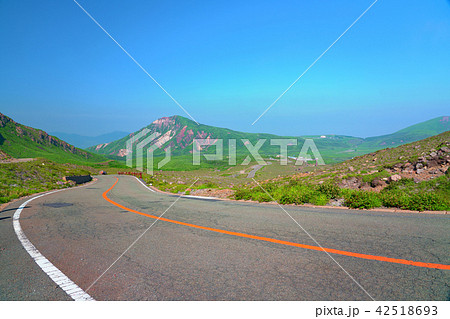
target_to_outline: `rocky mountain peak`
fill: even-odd
[[[173,116],[169,117],[163,117],[156,120],[150,124],[161,129],[164,128],[168,128],[172,127],[176,124],[177,116]]]

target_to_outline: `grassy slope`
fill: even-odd
[[[408,127],[392,134],[376,137],[372,137],[365,139],[365,143],[360,146],[365,149],[378,149],[388,147],[394,147],[399,145],[416,141],[445,132],[450,130],[450,122],[447,115],[443,117],[439,117],[420,123]]]
[[[408,161],[414,161],[419,157],[430,151],[432,149],[437,149],[445,143],[450,141],[450,131],[448,131],[443,133],[410,143],[393,148],[385,148],[372,153],[363,155],[339,164],[334,165],[329,169],[340,171],[346,170],[350,165],[356,170],[366,169],[370,166],[374,169],[379,169]]]
[[[262,202],[275,200],[283,204],[298,204],[309,203],[317,205],[324,205],[333,200],[339,199],[344,200],[344,205],[354,208],[371,208],[383,206],[414,210],[450,210],[450,174],[446,174],[430,180],[416,183],[411,179],[402,179],[397,182],[392,182],[380,192],[349,189],[337,187],[342,181],[350,178],[357,179],[369,183],[375,179],[385,178],[394,174],[387,170],[397,164],[416,161],[418,157],[427,155],[433,150],[439,150],[450,142],[450,131],[426,139],[391,149],[386,149],[355,158],[349,161],[324,168],[308,174],[299,174],[293,177],[284,177],[273,180],[263,181],[262,184],[270,196],[258,186],[238,187],[234,195],[236,199],[249,199]]]
[[[2,160],[6,160],[10,159],[10,156],[6,153],[1,150],[0,151],[0,161]]]
[[[6,160],[12,158],[39,158],[35,161],[16,163],[0,163],[0,204],[19,197],[53,189],[66,188],[74,185],[62,181],[63,176],[97,174],[100,169],[125,168],[124,164],[109,160],[101,155],[93,154],[77,148],[59,139],[49,135],[44,131],[25,126],[18,123],[0,113],[0,160]]]
[[[73,183],[63,183],[62,176],[83,175],[96,173],[96,170],[89,167],[85,167],[72,164],[63,164],[57,163],[44,159],[38,159],[34,161],[19,163],[4,163],[0,164],[0,203],[4,203],[19,197],[49,190],[71,187]]]
[[[107,160],[104,156],[92,153],[76,148],[69,144],[55,137],[49,135],[44,131],[25,126],[16,122],[0,113],[0,150],[15,158],[34,158],[43,157],[57,162],[64,163],[68,162],[81,164],[103,162]]]

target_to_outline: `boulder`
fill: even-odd
[[[399,181],[402,177],[400,175],[396,174],[393,175],[389,177],[389,182],[394,182]]]
[[[351,178],[342,180],[340,186],[343,188],[347,188],[356,189],[360,187],[361,185],[361,181],[354,177]]]
[[[330,206],[335,206],[340,207],[344,205],[344,199],[332,199],[329,203]]]
[[[377,178],[375,179],[371,182],[371,186],[374,187],[382,187],[386,186],[386,182],[380,179]]]
[[[427,163],[427,167],[429,168],[438,167],[439,165],[438,161],[433,159],[433,160],[428,161]]]

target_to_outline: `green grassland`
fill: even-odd
[[[59,163],[90,164],[104,162],[108,160],[105,156],[88,152],[77,148],[55,137],[49,135],[44,131],[32,128],[18,123],[6,116],[0,113],[0,151],[5,153],[14,158],[46,158]]]
[[[343,181],[353,178],[363,183],[370,183],[375,180],[386,179],[393,174],[391,169],[397,165],[416,161],[419,157],[440,149],[448,144],[450,140],[450,131],[392,149],[385,149],[350,160],[339,164],[310,168],[310,172],[289,176],[282,176],[274,180],[262,181],[260,185],[251,185],[247,187],[237,187],[234,195],[235,199],[253,200],[261,202],[270,201],[276,201],[283,204],[301,204],[308,203],[316,205],[326,205],[333,201],[341,200],[346,207],[366,209],[380,207],[392,207],[411,210],[450,210],[450,178],[448,170],[446,174],[430,180],[417,182],[410,178],[403,178],[398,181],[393,181],[379,192],[341,187]]]
[[[380,207],[391,207],[410,210],[415,210],[419,211],[430,210],[438,211],[442,210],[446,211],[450,210],[450,178],[448,174],[432,180],[419,183],[415,183],[412,179],[403,179],[397,182],[393,182],[387,187],[380,192],[348,189],[342,189],[335,183],[331,181],[321,184],[314,184],[302,179],[283,179],[243,188],[237,188],[234,194],[234,199],[241,200],[252,200],[260,202],[270,202],[275,201],[281,204],[295,204],[299,205],[308,203],[315,205],[327,205],[333,200],[343,200],[343,204],[349,208],[364,209],[368,209]]]
[[[81,166],[73,164],[61,164],[45,159],[37,159],[33,161],[18,163],[0,163],[0,203],[5,203],[17,198],[45,191],[56,189],[60,189],[74,186],[73,182],[63,182],[63,176],[82,175],[94,174],[98,171],[88,166]]]
[[[56,145],[48,144],[50,145],[32,143],[31,137],[19,137],[13,134],[3,133],[0,135],[7,140],[2,142],[0,136],[0,141],[1,149],[12,157],[17,158],[40,158],[44,157],[56,162],[63,163],[89,164],[107,161],[108,159],[103,156],[82,151],[75,153],[62,149]]]
[[[308,165],[298,166],[291,160],[285,165],[280,165],[279,161],[264,159],[270,164],[263,167],[256,172],[255,179],[261,184],[262,188],[247,177],[253,166],[257,164],[254,160],[247,166],[240,165],[229,167],[225,166],[218,166],[214,169],[202,167],[194,171],[155,171],[154,176],[144,175],[145,181],[162,190],[177,193],[190,193],[196,189],[233,189],[234,193],[232,198],[240,200],[252,200],[261,202],[274,201],[284,204],[301,204],[308,203],[316,205],[334,205],[339,202],[344,206],[364,209],[380,207],[389,207],[421,211],[426,210],[450,210],[450,183],[448,174],[429,180],[417,182],[410,178],[403,178],[398,181],[394,181],[380,191],[347,188],[341,184],[350,179],[357,179],[363,184],[369,184],[376,180],[387,179],[394,174],[391,169],[396,165],[416,161],[419,157],[427,154],[431,151],[440,149],[450,141],[450,132],[447,132],[419,141],[390,149],[385,149],[369,154],[363,155],[342,163],[322,166]],[[195,185],[190,186],[197,178],[199,179]]]
[[[381,148],[396,146],[403,144],[412,142],[424,139],[450,130],[450,122],[448,116],[436,118],[410,126],[391,134],[375,137],[366,138],[364,148]]]

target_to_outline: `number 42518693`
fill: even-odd
[[[413,315],[430,315],[434,316],[438,314],[437,306],[379,306],[375,311],[380,315],[399,315],[403,316],[408,315],[412,316]]]

